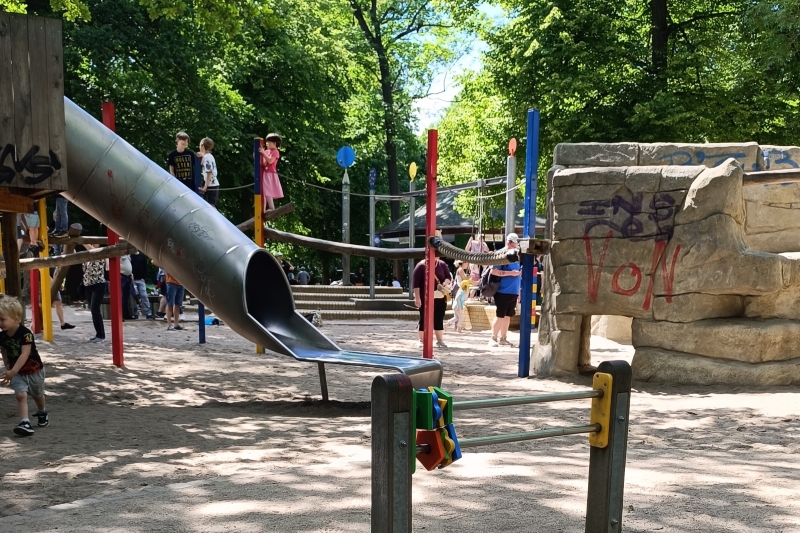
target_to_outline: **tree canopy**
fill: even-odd
[[[415,134],[414,101],[428,93],[433,77],[465,53],[476,39],[485,43],[480,69],[460,75],[461,92],[439,120],[439,178],[443,185],[504,175],[509,138],[517,137],[520,176],[524,168],[526,110],[541,110],[540,175],[548,168],[555,143],[590,141],[754,141],[777,144],[797,144],[798,114],[800,0],[766,3],[737,0],[641,1],[627,0],[498,0],[503,15],[493,20],[481,15],[475,0],[322,0],[314,3],[286,0],[265,3],[252,0],[35,0],[0,0],[0,9],[64,17],[66,94],[97,117],[103,100],[116,103],[118,132],[153,160],[163,164],[178,130],[188,131],[194,144],[204,135],[213,138],[223,189],[252,183],[252,139],[274,131],[285,137],[279,169],[288,199],[296,204],[295,214],[276,222],[278,228],[340,241],[342,169],[334,162],[338,147],[352,144],[359,157],[349,172],[353,193],[366,194],[369,168],[377,169],[379,193],[396,193],[408,189],[407,165],[413,161],[424,170],[425,139]],[[236,223],[253,213],[251,189],[223,190],[220,210]],[[367,245],[368,200],[356,194],[352,204],[351,241]],[[298,261],[327,274],[336,270],[340,257],[297,248],[291,252]],[[400,215],[405,206],[378,204],[378,227]],[[475,214],[475,191],[462,194],[457,206],[466,216]]]

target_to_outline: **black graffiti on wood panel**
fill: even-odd
[[[37,145],[33,145],[23,157],[18,158],[15,145],[9,143],[5,145],[0,156],[0,184],[10,183],[18,176],[24,179],[25,183],[29,185],[35,185],[41,183],[49,178],[57,171],[61,169],[62,165],[58,157],[53,151],[49,149],[49,156],[37,155],[41,148]]]

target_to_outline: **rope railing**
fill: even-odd
[[[278,174],[280,178],[324,191],[340,195],[343,191],[325,187],[302,180],[290,177],[282,174]],[[418,191],[414,194],[405,193],[401,195],[388,195],[382,194],[378,195],[374,195],[376,199],[392,201],[394,200],[401,201],[409,201],[410,197],[417,197],[424,196],[425,190]],[[252,188],[252,183],[235,187],[219,188],[218,191],[231,191]],[[506,190],[502,192],[490,195],[478,195],[475,199],[487,199],[492,198],[506,194]],[[368,198],[373,195],[363,193],[349,192],[350,196],[364,197]],[[437,195],[452,192],[461,192],[449,190],[445,187],[437,191]],[[525,184],[522,182],[513,187],[513,191],[519,188]],[[499,176],[488,180],[481,180],[484,181],[496,180],[502,178],[506,176]],[[485,186],[492,186],[497,184],[491,184]]]
[[[512,250],[484,253],[476,253],[467,251],[450,244],[438,237],[430,237],[429,242],[441,255],[473,264],[488,266],[489,265],[506,265],[519,261],[518,250]]]

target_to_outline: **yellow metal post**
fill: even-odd
[[[600,432],[594,432],[589,434],[589,442],[591,446],[599,448],[605,448],[608,444],[611,415],[613,378],[611,374],[598,372],[593,375],[593,390],[603,390],[603,396],[599,398],[593,398],[591,407],[590,418],[590,424],[598,424],[602,427]]]
[[[42,268],[40,271],[40,288],[43,324],[43,339],[49,342],[53,342],[53,332],[50,281],[50,273],[49,268]],[[40,257],[47,257],[49,252],[46,203],[44,198],[38,201],[38,209],[40,221],[40,236],[44,250],[41,252]]]

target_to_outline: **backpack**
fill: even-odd
[[[491,273],[493,266],[487,266],[482,273],[478,286],[482,297],[490,298],[496,294],[499,288],[500,280],[498,276],[493,276]]]

